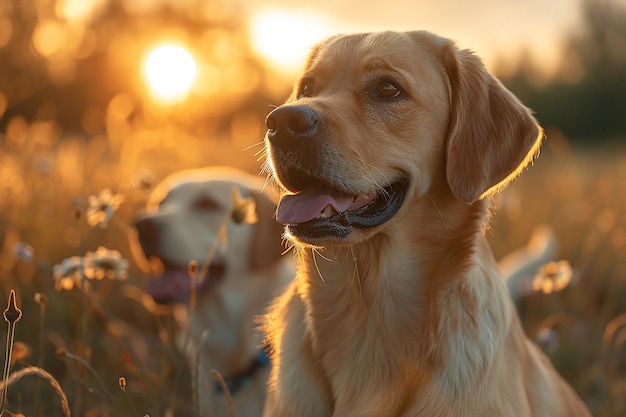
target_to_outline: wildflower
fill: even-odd
[[[88,252],[85,258],[85,276],[89,279],[101,280],[105,278],[113,280],[126,280],[128,277],[128,270],[129,266],[128,261],[122,258],[120,252],[116,250],[110,250],[102,246],[94,252]]]
[[[87,221],[90,226],[95,227],[106,228],[110,220],[125,198],[122,194],[113,194],[109,188],[106,189],[102,190],[99,196],[92,195],[88,197],[89,206],[86,213]]]
[[[238,187],[232,187],[232,195],[233,209],[231,213],[231,219],[237,224],[253,224],[257,222],[258,218],[256,212],[256,205],[254,199],[251,197],[243,198]]]
[[[31,262],[34,257],[34,251],[32,247],[28,244],[24,242],[17,242],[13,248],[13,252],[17,257],[19,259],[26,262]]]
[[[540,291],[545,294],[549,294],[554,292],[558,292],[569,286],[572,280],[573,274],[572,268],[568,261],[563,260],[556,262],[550,262],[540,268],[532,283],[532,287],[534,291]]]
[[[74,286],[81,287],[82,274],[84,273],[84,258],[77,256],[71,256],[73,257],[66,258],[59,264],[55,265],[53,268],[53,276],[55,283],[55,291],[66,290],[70,290],[74,288]]]

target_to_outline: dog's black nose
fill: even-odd
[[[154,218],[147,216],[142,216],[137,218],[134,222],[135,230],[136,228],[139,242],[146,256],[146,257],[158,254],[160,246],[160,239],[161,233],[158,222]]]
[[[269,114],[266,119],[266,125],[268,129],[267,136],[272,144],[281,148],[286,149],[296,146],[301,140],[312,138],[317,134],[320,123],[320,118],[316,111],[307,106],[298,105],[278,107]]]

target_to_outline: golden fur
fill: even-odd
[[[506,287],[484,237],[490,195],[505,186],[537,155],[543,132],[527,109],[486,70],[478,58],[467,50],[459,50],[450,41],[425,32],[386,32],[333,37],[315,47],[290,99],[268,117],[267,151],[272,173],[288,194],[301,191],[289,177],[291,169],[297,168],[339,190],[350,190],[354,197],[380,189],[398,178],[406,178],[410,185],[400,209],[392,218],[374,228],[355,228],[347,236],[335,238],[304,237],[286,230],[299,258],[298,276],[268,314],[266,329],[273,352],[268,396],[264,411],[264,417],[469,416],[590,416],[589,412],[571,387],[559,376],[543,353],[525,337]],[[279,112],[296,107],[312,109],[319,117],[319,134],[310,134],[302,151],[295,145],[285,152],[273,140]],[[401,92],[395,99],[386,97],[389,79]]]

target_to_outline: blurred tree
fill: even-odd
[[[566,39],[559,69],[554,77],[548,83],[536,83],[537,76],[536,63],[532,63],[525,59],[521,59],[514,72],[501,76],[502,81],[530,107],[535,111],[538,118],[545,127],[558,127],[571,139],[591,144],[626,138],[626,9],[610,0],[585,0],[581,3],[583,25],[570,33]]]

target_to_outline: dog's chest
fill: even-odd
[[[389,257],[386,263],[373,264],[367,259],[351,252],[324,259],[310,257],[306,260],[298,282],[303,300],[306,306],[306,321],[310,331],[314,353],[318,357],[333,392],[342,393],[341,398],[336,398],[336,406],[341,408],[345,400],[346,410],[351,415],[356,403],[368,404],[369,410],[381,404],[395,404],[399,407],[406,407],[407,381],[410,381],[411,392],[421,383],[422,367],[420,356],[420,345],[424,336],[423,313],[424,309],[423,284],[419,277],[419,269],[416,265]],[[388,415],[382,409],[380,415]],[[392,401],[390,397],[399,397]]]
[[[300,277],[302,296],[307,308],[306,324],[309,328],[314,352],[331,389],[335,393],[335,411],[342,410],[338,415],[353,416],[356,404],[364,404],[364,410],[371,410],[385,403],[385,408],[375,415],[413,416],[438,414],[427,403],[420,400],[422,394],[432,398],[439,396],[447,403],[458,397],[467,395],[466,388],[474,386],[476,377],[484,372],[495,346],[485,349],[484,340],[497,345],[501,336],[494,329],[495,312],[473,296],[475,292],[489,292],[484,288],[460,285],[435,299],[429,290],[427,278],[421,275],[419,266],[390,257],[387,264],[358,263],[351,258],[339,258],[321,263],[319,259],[306,264],[306,275]]]

